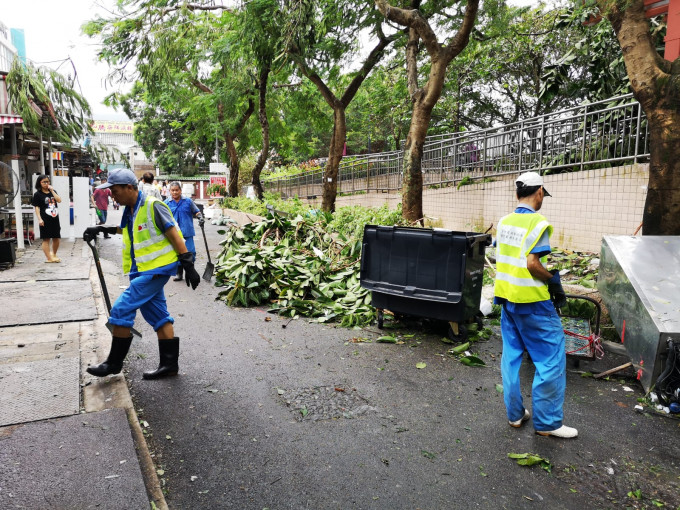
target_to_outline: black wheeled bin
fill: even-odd
[[[459,325],[476,316],[480,305],[486,247],[491,244],[491,235],[471,232],[459,232],[450,230],[366,225],[364,231],[360,272],[360,285],[372,292],[372,305],[378,309],[378,325],[382,328],[382,310],[387,309],[396,314],[410,315],[450,322],[453,335],[459,335]]]

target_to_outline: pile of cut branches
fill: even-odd
[[[371,295],[359,285],[361,240],[328,231],[325,217],[314,218],[298,216],[292,219],[269,214],[263,221],[228,230],[222,243],[223,249],[218,258],[216,268],[216,285],[226,287],[217,296],[231,306],[248,306],[269,303],[272,310],[286,317],[306,316],[319,322],[340,321],[343,326],[366,325],[375,319],[375,309],[370,305]]]

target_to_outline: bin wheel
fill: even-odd
[[[577,357],[574,357],[569,360],[569,361],[572,368],[579,368],[581,360]]]
[[[467,332],[468,334],[467,328],[464,324],[458,323],[458,334],[455,333],[451,323],[449,322],[447,332],[447,337],[451,340],[458,342],[464,341],[467,337]]]
[[[377,326],[379,329],[383,329],[384,318],[384,314],[383,310],[379,309],[377,311]]]
[[[481,331],[484,329],[484,323],[483,316],[478,315],[476,316],[475,317],[475,321],[478,327],[478,330]]]

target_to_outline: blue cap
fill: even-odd
[[[108,182],[99,185],[96,189],[103,189],[108,188],[114,185],[131,185],[135,186],[138,184],[138,180],[135,174],[131,170],[124,168],[118,168],[110,171],[108,175]]]

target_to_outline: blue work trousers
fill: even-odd
[[[166,323],[174,323],[174,319],[169,315],[163,289],[164,285],[168,282],[170,275],[161,275],[139,274],[130,279],[130,284],[116,300],[110,312],[109,323],[114,325],[131,328],[133,327],[137,310],[141,312],[144,318],[156,331]]]
[[[535,366],[535,374],[532,387],[532,404],[534,428],[538,431],[552,431],[561,427],[563,419],[563,406],[566,383],[566,360],[564,332],[561,321],[556,312],[548,315],[509,313],[503,305],[501,317],[501,329],[503,344],[501,368],[504,396],[508,419],[515,422],[523,416],[524,408],[520,386],[520,369],[524,350],[527,350]]]
[[[193,236],[191,236],[185,238],[185,245],[187,249],[187,251],[192,253],[193,261],[194,263],[196,259],[196,250]]]

